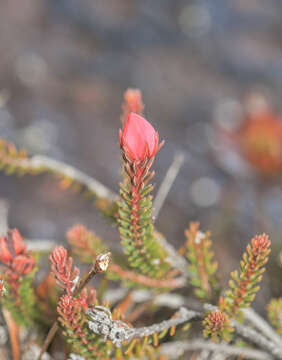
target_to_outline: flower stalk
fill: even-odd
[[[161,277],[168,269],[168,264],[164,261],[167,255],[155,238],[153,221],[152,216],[152,197],[148,194],[152,191],[153,187],[149,182],[155,174],[150,170],[156,154],[162,146],[163,142],[159,143],[159,138],[158,134],[147,120],[136,114],[130,113],[123,128],[120,132],[120,145],[122,153],[122,163],[125,176],[124,181],[120,186],[119,217],[119,229],[121,237],[121,241],[129,260],[131,266],[140,269],[143,274],[157,277]]]

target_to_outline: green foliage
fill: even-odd
[[[68,295],[63,295],[60,300],[58,305],[59,321],[63,330],[63,334],[66,340],[70,347],[71,352],[78,354],[84,357],[85,360],[93,360],[99,358],[104,358],[104,354],[99,351],[99,346],[101,349],[101,337],[97,336],[93,332],[89,330],[87,317],[84,312],[81,304],[78,299]],[[103,345],[103,352],[106,352],[106,347]]]
[[[181,311],[174,314],[179,319],[159,322],[161,315],[160,311],[156,311],[157,324],[140,329],[139,320],[144,326],[143,316],[152,319],[152,313],[163,300],[157,303],[155,295],[162,290],[168,290],[184,287],[188,278],[193,287],[195,295],[201,300],[212,302],[217,296],[218,288],[217,268],[209,233],[200,233],[198,224],[192,222],[186,233],[187,241],[184,251],[189,263],[187,269],[179,266],[175,269],[167,260],[169,255],[158,240],[158,234],[154,227],[152,201],[151,193],[153,189],[150,181],[154,175],[150,170],[154,157],[160,148],[158,134],[144,118],[142,127],[136,125],[138,118],[133,114],[130,133],[126,125],[120,135],[123,165],[123,182],[120,186],[120,197],[117,202],[114,195],[95,180],[69,166],[45,157],[36,156],[29,158],[23,151],[19,151],[12,145],[0,140],[0,168],[8,174],[15,173],[19,175],[27,174],[51,173],[59,179],[61,187],[78,192],[95,201],[95,206],[119,227],[120,236],[125,255],[117,256],[109,266],[109,255],[105,254],[100,260],[104,267],[99,265],[96,258],[98,254],[105,252],[106,248],[98,236],[81,225],[77,225],[68,231],[67,238],[73,252],[84,263],[92,264],[91,270],[80,279],[78,268],[72,268],[72,258],[67,256],[67,250],[59,246],[50,258],[52,263],[52,271],[62,288],[60,292],[52,292],[54,282],[50,281],[41,288],[41,296],[34,290],[35,260],[22,244],[17,234],[0,242],[0,253],[4,270],[5,290],[2,295],[2,282],[0,289],[1,304],[8,309],[16,323],[29,328],[48,323],[48,315],[54,321],[57,314],[53,311],[56,303],[59,326],[63,336],[57,338],[65,351],[80,355],[86,360],[94,360],[168,359],[165,355],[160,354],[159,342],[168,340],[169,335],[173,337],[177,325],[182,324],[186,330],[191,324],[187,321],[202,319],[202,313],[195,313],[191,318],[182,316]],[[230,318],[240,318],[240,309],[251,304],[259,288],[256,284],[261,280],[268,257],[270,242],[264,234],[253,238],[240,264],[240,271],[233,271],[225,296],[219,299],[219,310],[208,312],[203,321],[203,335],[218,343],[222,340],[229,342],[233,339],[233,329],[230,324]],[[130,290],[112,312],[113,317],[96,319],[93,306],[98,303],[95,289],[87,294],[86,286],[93,276],[107,270],[98,290],[98,297],[102,300],[108,279],[122,281],[124,285],[132,287],[140,286],[152,289],[150,299],[143,304],[135,304],[134,292]],[[140,92],[131,90],[127,95],[122,118],[124,122],[133,107],[142,113],[143,105]],[[281,334],[282,299],[272,300],[268,306],[268,315],[271,322]],[[123,316],[131,322],[137,320],[139,331],[131,332],[130,325],[125,322]],[[112,331],[114,325],[124,327],[125,334],[121,343],[121,328],[116,333]],[[52,332],[43,346],[42,352],[46,350],[56,332]],[[142,337],[127,341],[133,334]],[[51,329],[58,328],[56,321]],[[110,305],[106,304],[104,310],[108,310]],[[91,316],[93,321],[88,328]]]
[[[121,186],[120,193],[121,197],[118,203],[119,207],[119,229],[121,238],[121,242],[124,247],[130,266],[137,269],[142,273],[149,276],[159,278],[163,277],[170,268],[169,264],[165,261],[167,254],[156,239],[154,232],[154,227],[152,217],[152,198],[149,194],[153,188],[151,184],[144,187],[140,194],[134,194],[131,189],[126,180]]]
[[[28,327],[32,325],[38,325],[37,319],[39,315],[38,302],[35,295],[33,285],[34,275],[37,269],[34,269],[31,273],[26,276],[20,278],[19,283],[17,288],[12,284],[8,281],[5,281],[5,293],[1,300],[2,305],[9,310],[12,316],[17,323],[23,326]]]
[[[37,300],[35,295],[33,286],[34,276],[36,269],[32,273],[21,279],[20,283],[19,292],[20,305],[20,309],[24,317],[25,321],[27,325],[31,325],[32,323],[36,323],[36,318],[37,318],[39,314],[38,313],[39,309],[38,308],[38,300]]]
[[[137,356],[140,358],[157,359],[158,349],[155,347],[158,343],[158,336],[145,337],[144,339],[134,339],[128,343],[123,343],[121,347],[117,347],[111,340],[103,339],[102,335],[95,334],[88,326],[88,318],[84,311],[82,303],[77,299],[71,296],[62,296],[58,305],[59,321],[63,330],[63,334],[70,347],[70,352],[81,355],[86,360],[92,360],[101,359],[108,360],[113,359],[128,360]],[[114,310],[113,315],[115,320],[120,320],[120,314]]]
[[[3,169],[7,175],[11,175],[11,174],[15,173],[19,175],[23,175],[27,172],[32,170],[28,168],[26,161],[27,157],[27,156],[24,150],[17,150],[15,146],[11,143],[8,143],[3,140],[0,139],[0,169]]]
[[[188,270],[191,276],[190,283],[194,288],[194,292],[197,297],[201,299],[208,300],[212,298],[213,293],[218,287],[218,279],[216,273],[218,263],[213,260],[214,254],[211,248],[212,243],[210,239],[210,233],[200,233],[198,223],[191,223],[189,228],[184,232],[187,238],[186,247],[187,249],[186,256],[189,261]]]
[[[133,359],[141,359],[156,360],[161,358],[159,352],[159,348],[157,347],[157,343],[154,344],[154,339],[151,337],[146,337],[142,340],[133,339],[130,344],[129,344],[125,350],[125,355],[122,355],[121,350],[116,351],[116,355],[120,355],[120,359],[124,359],[128,360]],[[165,359],[164,357],[161,359]]]
[[[251,240],[251,244],[248,244],[247,248],[247,252],[243,254],[243,258],[240,263],[240,272],[236,270],[230,274],[232,278],[229,282],[229,289],[226,291],[225,296],[220,298],[219,305],[220,309],[226,312],[230,316],[240,318],[242,315],[239,309],[249,307],[256,295],[259,289],[258,285],[256,284],[262,280],[262,275],[265,270],[264,266],[268,260],[268,255],[270,252],[270,242],[267,236],[264,234],[255,237]]]
[[[282,335],[282,297],[277,299],[272,299],[268,305],[267,306],[267,311],[269,320],[274,327],[276,328],[278,333]]]
[[[174,280],[171,276],[167,276],[167,279],[158,279],[140,274],[130,269],[128,263],[126,266],[126,259],[124,255],[116,254],[112,258],[112,262],[110,265],[108,270],[105,274],[106,278],[113,281],[120,281],[126,287],[139,287],[151,289],[169,289],[180,286],[175,285]],[[66,237],[71,247],[73,253],[78,256],[81,261],[86,264],[92,264],[97,255],[104,252],[109,251],[103,244],[102,240],[94,232],[89,230],[84,225],[75,225],[67,231]]]

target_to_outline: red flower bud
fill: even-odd
[[[163,143],[159,144],[159,138],[158,134],[150,123],[144,118],[134,113],[130,113],[126,121],[122,131],[120,129],[119,137],[120,135],[120,145],[124,152],[128,156],[133,160],[142,160],[140,161],[154,157],[159,150]]]

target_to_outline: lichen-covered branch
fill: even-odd
[[[143,338],[167,331],[171,328],[181,324],[184,324],[192,320],[197,320],[201,319],[201,314],[197,312],[189,310],[185,308],[180,308],[171,319],[160,322],[147,327],[135,328],[130,327],[125,323],[121,321],[115,322],[112,320],[112,316],[109,310],[103,307],[99,306],[89,310],[86,313],[90,316],[89,327],[94,333],[105,336],[105,339],[109,338],[112,342],[118,346],[120,346],[122,342],[129,342],[135,338]],[[110,329],[117,327],[114,332]]]

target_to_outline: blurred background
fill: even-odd
[[[278,279],[265,288],[262,302],[269,297],[268,289],[272,287],[273,296],[279,295],[280,250],[282,242],[282,166],[281,104],[282,84],[282,2],[278,0],[153,0],[20,0],[11,0],[0,3],[0,137],[13,142],[31,154],[44,154],[66,162],[91,175],[117,193],[120,179],[118,132],[123,94],[128,87],[141,89],[145,106],[145,114],[166,142],[155,162],[156,178],[156,191],[177,151],[185,154],[185,162],[156,221],[157,226],[176,247],[184,243],[183,232],[189,221],[200,220],[202,230],[212,230],[217,256],[224,274],[233,269],[251,236],[262,231],[268,232],[273,241],[272,270]],[[61,190],[53,177],[44,175],[19,178],[15,176],[8,177],[0,173],[0,197],[9,201],[9,226],[18,228],[26,238],[53,239],[62,244],[66,229],[77,223],[83,223],[103,237],[106,243],[115,248],[119,248],[119,238],[116,229],[109,227],[91,204],[78,195]],[[265,150],[267,156],[263,163],[249,152],[253,149],[259,156]],[[259,132],[252,123],[263,118]]]

